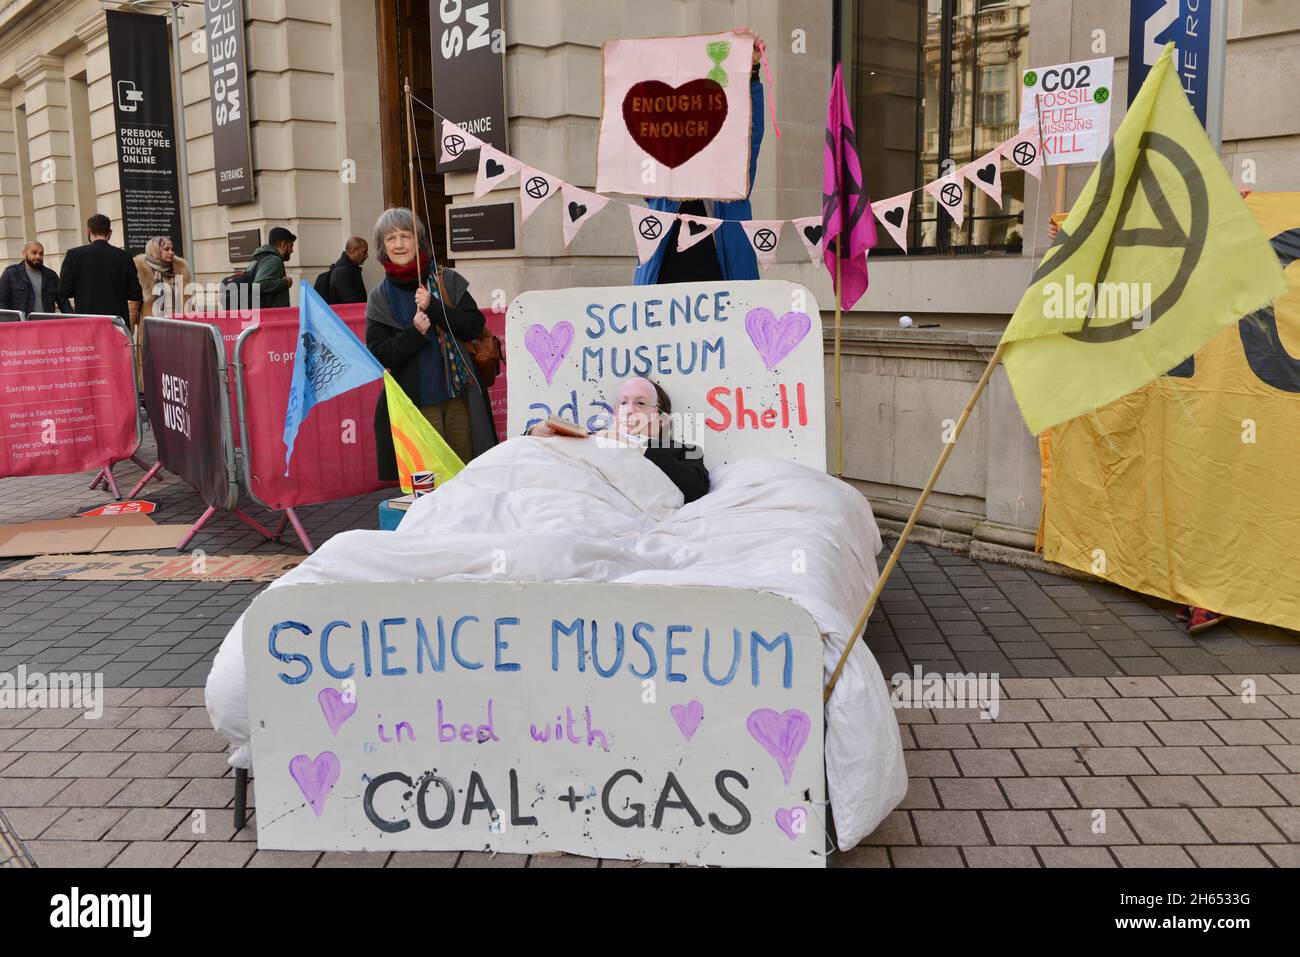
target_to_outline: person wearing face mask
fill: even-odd
[[[387,278],[368,293],[366,313],[366,345],[460,459],[466,462],[497,444],[490,400],[467,344],[482,334],[486,320],[469,291],[468,281],[453,269],[431,268],[433,250],[427,228],[408,208],[390,208],[376,222],[374,242]],[[382,481],[396,481],[398,473],[386,399],[381,393],[375,416],[379,476]]]
[[[646,458],[662,471],[682,493],[686,504],[695,501],[708,493],[710,486],[709,474],[702,453],[697,447],[676,442],[671,439],[671,402],[667,394],[657,383],[642,377],[633,377],[624,382],[618,394],[614,420],[610,429],[590,437],[613,439],[633,444],[643,450]],[[568,437],[544,422],[530,428],[527,434],[536,438]]]

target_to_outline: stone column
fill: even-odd
[[[0,89],[0,256],[6,264],[19,258],[26,238],[20,180],[18,173],[19,156],[15,133],[11,94],[8,89]]]
[[[81,232],[76,221],[76,201],[74,181],[74,165],[71,153],[71,130],[62,57],[37,54],[24,62],[16,71],[25,88],[32,190],[32,204],[35,212],[36,238],[44,244],[47,262],[56,269],[67,250],[80,242]]]
[[[113,104],[113,91],[109,56],[106,19],[100,11],[76,27],[76,35],[85,48],[87,95],[90,118],[90,136],[94,182],[93,187],[98,212],[111,217],[118,235],[122,232],[120,190],[117,165],[116,125]]]

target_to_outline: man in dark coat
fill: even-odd
[[[329,295],[325,300],[331,304],[363,303],[367,301],[367,293],[361,268],[369,256],[367,240],[354,236],[348,242],[340,258],[331,268],[329,276]]]
[[[14,310],[27,314],[39,313],[72,312],[72,307],[66,298],[61,295],[59,277],[54,271],[44,265],[44,248],[39,242],[31,241],[24,246],[23,261],[10,266],[0,275],[0,310]]]
[[[130,303],[142,303],[143,296],[134,259],[127,251],[109,244],[112,233],[111,220],[102,214],[94,214],[87,222],[88,244],[69,250],[64,260],[60,276],[60,294],[70,301],[75,311],[82,314],[119,316],[126,323],[130,314]]]

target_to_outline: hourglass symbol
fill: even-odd
[[[708,78],[716,82],[721,86],[726,87],[729,81],[728,73],[721,65],[729,57],[731,50],[731,43],[727,41],[715,41],[707,45],[707,52],[709,57],[714,63],[714,68],[708,73]]]

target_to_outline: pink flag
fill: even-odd
[[[775,264],[780,237],[785,224],[785,220],[769,221],[750,220],[740,222],[761,267],[766,270]]]
[[[964,205],[966,197],[966,191],[963,184],[963,178],[959,171],[955,171],[922,187],[948,215],[952,217],[958,226],[962,224],[964,217]]]
[[[843,83],[842,66],[837,66],[828,105],[823,189],[824,261],[834,283],[837,271],[835,257],[840,256],[841,285],[838,291],[845,307],[852,308],[869,287],[866,252],[877,244],[876,226],[862,175],[854,127]]]
[[[677,220],[674,214],[652,210],[648,208],[635,205],[629,205],[635,241],[637,246],[639,261],[642,266],[648,263]]]
[[[606,197],[563,183],[561,187],[561,192],[564,209],[562,216],[563,232],[566,249],[570,244],[585,224],[606,206],[609,201]]]
[[[707,217],[699,217],[687,214],[679,215],[681,222],[678,237],[678,252],[683,252],[712,235],[723,224],[723,220]]]
[[[890,235],[906,254],[908,247],[907,236],[908,224],[914,191],[910,191],[872,204],[873,212]]]
[[[1005,142],[998,147],[998,151],[1020,169],[1041,180],[1041,174],[1044,161],[1037,126],[1031,126]]]
[[[959,172],[970,182],[990,197],[995,205],[1002,206],[1002,189],[1000,171],[1000,162],[1002,158],[999,150],[995,149],[960,169]]]
[[[481,198],[507,178],[521,170],[522,164],[508,155],[485,144],[480,147],[480,162],[475,188],[475,198]]]
[[[824,253],[823,239],[824,235],[824,227],[822,217],[818,216],[813,216],[790,220],[803,242],[810,258],[814,265],[823,260]]]
[[[450,120],[443,119],[442,130],[440,163],[449,163],[457,159],[465,152],[483,146],[482,141],[465,130]]]
[[[545,172],[522,165],[520,172],[521,210],[521,222],[527,221],[536,209],[557,192],[563,184],[561,180]]]

